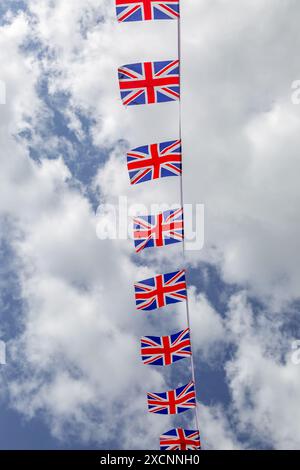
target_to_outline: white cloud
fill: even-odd
[[[133,300],[133,282],[139,278],[139,270],[127,257],[127,248],[114,242],[101,243],[96,236],[96,220],[88,201],[77,189],[71,189],[68,182],[71,175],[61,158],[51,161],[44,160],[39,164],[30,160],[27,148],[13,138],[28,122],[32,122],[31,131],[35,130],[36,118],[43,109],[36,93],[36,87],[41,71],[31,58],[33,51],[25,56],[19,48],[25,40],[29,30],[27,17],[20,15],[2,28],[5,43],[1,53],[8,55],[10,50],[13,61],[7,65],[5,79],[10,85],[9,98],[1,116],[4,124],[0,135],[3,149],[1,215],[8,215],[14,223],[10,241],[14,249],[17,260],[19,281],[23,303],[22,334],[8,343],[10,358],[8,365],[10,404],[30,418],[41,412],[54,434],[64,440],[72,435],[87,442],[105,443],[108,435],[119,432],[120,422],[124,425],[122,436],[126,440],[129,423],[135,415],[146,416],[146,390],[151,389],[165,389],[167,385],[163,377],[156,370],[143,367],[140,360],[138,338],[147,332],[147,319],[136,315]],[[147,418],[136,424],[147,440],[157,446],[158,427],[155,423],[147,428]],[[142,446],[143,441],[131,441],[132,446]],[[52,137],[49,136],[48,145],[52,145]],[[169,311],[169,325],[173,316]],[[118,414],[118,420],[111,419]]]
[[[127,195],[130,202],[172,201],[179,196],[175,178],[165,183],[129,188],[124,153],[117,141],[125,138],[131,146],[177,137],[177,105],[173,104],[126,110],[121,106],[117,87],[116,70],[118,65],[139,60],[171,58],[177,54],[176,24],[119,25],[114,21],[113,2],[36,0],[29,5],[36,18],[33,25],[22,13],[2,28],[0,56],[5,72],[1,77],[8,85],[7,105],[1,108],[1,144],[4,156],[1,171],[1,211],[13,218],[17,236],[12,241],[19,263],[20,285],[24,302],[23,334],[10,347],[20,368],[19,376],[10,381],[11,404],[27,416],[43,413],[55,435],[63,439],[69,434],[85,441],[103,444],[107,428],[113,433],[123,423],[123,447],[156,447],[159,434],[169,428],[170,420],[145,415],[145,391],[166,389],[167,376],[141,365],[138,356],[138,337],[160,328],[177,328],[182,322],[182,311],[175,309],[154,318],[136,315],[129,286],[135,281],[180,261],[178,253],[156,255],[151,256],[152,268],[135,265],[129,256],[132,251],[132,242],[101,242],[95,237],[96,221],[88,201],[77,189],[71,189],[67,181],[71,176],[62,158],[37,164],[30,160],[27,149],[12,137],[25,127],[35,131],[39,116],[50,111],[41,106],[35,87],[42,73],[48,73],[51,94],[65,90],[70,96],[70,106],[65,112],[69,125],[81,137],[83,130],[74,113],[77,108],[96,121],[92,130],[94,143],[101,147],[113,147],[109,160],[95,176],[94,183],[102,202],[115,202],[118,194]],[[287,338],[272,333],[278,319],[270,318],[268,310],[281,312],[284,305],[298,297],[299,269],[297,261],[299,224],[298,219],[298,187],[299,109],[290,103],[290,86],[298,75],[299,9],[295,1],[232,1],[199,2],[194,0],[183,6],[183,124],[185,159],[184,182],[186,201],[206,203],[206,247],[192,263],[203,259],[217,265],[225,281],[242,285],[244,291],[231,299],[224,321],[205,297],[192,288],[190,293],[194,343],[198,353],[209,360],[215,350],[230,341],[238,347],[235,356],[225,365],[232,397],[232,406],[239,429],[251,431],[269,446],[299,448],[297,390],[299,386],[295,366],[279,359]],[[228,410],[218,406],[201,406],[204,446],[211,448],[241,448],[227,418]],[[54,52],[33,60],[34,52],[25,55],[19,48],[28,35]],[[269,303],[258,322],[246,297],[251,294]],[[57,138],[49,135],[45,144],[56,149]],[[124,408],[124,396],[131,398]],[[33,135],[36,144],[41,137]]]
[[[202,357],[202,360],[213,358],[220,347],[224,347],[224,344],[227,340],[227,335],[222,318],[214,309],[210,304],[205,295],[196,293],[196,289],[193,285],[189,291],[189,307],[191,319],[191,325],[193,337],[193,343],[195,351],[199,352]]]
[[[250,433],[254,442],[260,441],[264,446],[280,449],[299,449],[300,441],[298,394],[300,383],[299,372],[291,360],[291,352],[287,348],[290,343],[280,327],[280,322],[275,322],[273,318],[267,317],[261,314],[257,319],[248,302],[244,293],[232,297],[227,314],[227,322],[236,343],[236,352],[232,358],[226,365],[226,369],[233,400],[232,412],[241,431]],[[282,360],[282,351],[284,355]]]
[[[298,218],[296,213],[298,193],[297,175],[300,118],[298,107],[291,104],[291,84],[298,75],[297,54],[299,10],[295,2],[240,2],[233,0],[229,2],[194,2],[182,6],[182,51],[184,166],[184,185],[186,202],[206,203],[206,248],[199,254],[202,259],[219,262],[225,281],[247,285],[254,295],[273,303],[273,308],[279,310],[282,304],[298,296],[299,271],[293,254],[297,248]],[[31,4],[31,8],[40,19],[35,32],[45,45],[50,45],[57,54],[56,60],[48,65],[55,72],[51,79],[51,92],[66,90],[71,94],[72,105],[83,109],[96,119],[93,130],[94,142],[100,146],[115,144],[118,139],[127,139],[131,146],[177,137],[177,105],[173,104],[125,109],[121,106],[116,73],[118,65],[139,60],[169,58],[177,55],[176,22],[168,22],[162,29],[160,23],[116,24],[113,3],[104,2],[98,10],[99,16],[104,15],[105,20],[96,24],[91,19],[97,2],[91,0],[83,7],[78,1],[70,16],[70,2],[50,2],[45,0]],[[143,186],[142,198],[147,201],[156,194],[163,201],[169,191]],[[122,175],[121,181],[126,181],[124,159],[117,162],[113,155],[110,167]],[[82,36],[80,26],[83,18],[90,18],[88,33]],[[262,18],[263,27],[257,27],[258,18]],[[139,190],[131,193],[137,198],[141,197]],[[122,182],[119,191],[127,192]],[[68,18],[67,25],[62,21],[63,16]]]
[[[230,425],[222,408],[215,406],[207,407],[199,404],[200,416],[200,426],[202,430],[201,438],[202,444],[202,448],[205,450],[236,450],[241,449],[241,445],[237,441],[230,429]]]
[[[26,214],[23,221],[21,214],[18,226],[23,235],[13,243],[20,263],[20,284],[24,305],[24,331],[20,337],[9,344],[14,364],[22,364],[17,376],[13,373],[8,385],[13,406],[31,416],[41,411],[45,412],[53,433],[61,438],[66,423],[71,424],[71,433],[77,428],[77,437],[104,443],[103,426],[115,433],[120,421],[124,424],[124,440],[127,434],[127,422],[132,419],[133,414],[145,415],[146,393],[149,389],[164,389],[168,386],[160,373],[153,369],[148,370],[140,363],[138,338],[147,333],[148,316],[137,315],[134,308],[133,282],[140,277],[139,270],[127,257],[127,249],[123,250],[114,242],[101,242],[96,238],[93,214],[86,200],[78,193],[67,188],[56,174],[52,185],[45,184],[43,189],[46,194],[50,186],[51,205],[46,206],[46,212],[34,213],[28,222],[29,206],[22,207]],[[89,417],[91,408],[97,413],[102,431],[95,434],[96,421]],[[51,166],[60,162],[47,162],[48,176],[45,183],[52,179]],[[168,328],[176,325],[176,315],[173,322],[170,310]],[[120,407],[118,423],[113,418]],[[148,434],[145,419],[144,435]],[[151,443],[152,427],[149,437]]]
[[[38,100],[34,89],[34,85],[38,76],[38,70],[34,63],[34,61],[27,57],[21,56],[19,49],[30,31],[30,27],[28,19],[25,15],[20,13],[16,18],[1,26],[1,47],[0,54],[1,68],[0,77],[6,86],[6,104],[1,106],[0,111],[0,131],[2,135],[19,130],[24,126],[29,126],[23,118],[32,114],[32,110],[38,106]]]
[[[251,293],[271,303],[273,309],[280,310],[282,304],[298,296],[299,270],[295,256],[298,249],[298,232],[297,201],[299,197],[299,190],[296,178],[299,162],[297,155],[299,144],[300,113],[298,107],[291,104],[290,87],[300,70],[296,59],[299,39],[298,24],[300,11],[296,2],[232,2],[193,2],[192,7],[184,5],[183,39],[183,128],[185,147],[185,166],[184,183],[186,199],[190,201],[204,202],[206,206],[206,249],[200,254],[205,260],[218,261],[226,282],[242,284],[248,287]],[[191,27],[197,17],[197,27]]]

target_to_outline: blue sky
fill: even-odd
[[[291,361],[291,342],[299,337],[298,198],[300,108],[291,103],[291,83],[300,76],[297,61],[299,7],[296,1],[245,1],[242,8],[239,1],[193,1],[182,7],[182,109],[184,152],[184,201],[205,204],[205,245],[202,251],[190,251],[185,262],[177,246],[135,257],[131,240],[100,241],[96,235],[96,207],[117,203],[120,195],[128,198],[129,203],[176,202],[179,196],[178,181],[163,181],[129,187],[124,155],[127,148],[177,137],[178,107],[170,103],[132,111],[122,109],[116,79],[117,65],[147,59],[164,60],[176,56],[176,22],[169,22],[162,30],[159,24],[119,26],[114,19],[113,1],[78,1],[75,6],[59,0],[23,1],[5,1],[0,6],[2,37],[0,77],[7,85],[7,104],[0,107],[0,129],[3,197],[0,206],[1,293],[0,298],[1,339],[7,343],[7,365],[1,367],[0,449],[156,448],[160,434],[177,425],[193,426],[192,411],[173,419],[147,415],[145,391],[164,391],[190,381],[190,370],[185,360],[163,371],[141,365],[138,355],[139,337],[149,334],[171,334],[187,324],[182,304],[154,315],[136,316],[132,295],[132,282],[188,264],[191,318],[201,432],[204,449],[299,448],[300,436],[298,413],[299,368]],[[277,408],[284,401],[286,410]]]

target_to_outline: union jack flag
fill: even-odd
[[[148,20],[154,20],[175,19],[179,18],[179,0],[116,0],[117,17],[119,22],[139,21]]]
[[[143,216],[136,217],[133,219],[134,225],[133,230],[135,249],[137,253],[146,248],[155,247],[159,247],[180,242],[182,242],[184,237],[183,209],[179,208],[174,210],[168,210],[155,215]]]
[[[160,440],[160,450],[168,451],[185,450],[200,450],[201,448],[200,435],[199,431],[195,430],[188,430],[180,428],[175,428],[161,435]]]
[[[149,311],[163,307],[167,305],[179,302],[186,300],[187,296],[185,273],[184,269],[176,272],[156,275],[155,277],[140,281],[134,285],[136,305],[138,310],[142,310]]]
[[[181,140],[176,140],[174,141],[170,141],[142,146],[134,149],[127,153],[127,165],[131,184],[133,185],[147,181],[165,177],[180,175],[182,171],[181,156]]]
[[[166,366],[192,355],[191,354],[191,347],[189,330],[188,328],[175,334],[168,336],[157,337],[155,336],[146,336],[141,339],[141,353],[143,364],[149,365]]]
[[[176,389],[161,393],[147,393],[148,411],[152,413],[165,414],[178,414],[187,411],[188,409],[195,408],[196,404],[196,400],[194,383],[192,381],[187,384],[183,386]]]
[[[149,62],[124,65],[118,69],[119,83],[122,101],[124,105],[134,105],[149,104],[179,100],[180,94],[179,59],[169,61]]]

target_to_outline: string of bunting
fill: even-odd
[[[166,142],[148,144],[130,150],[127,154],[127,165],[131,186],[158,179],[174,176],[180,177],[181,207],[153,215],[149,214],[133,218],[133,227],[135,251],[139,253],[144,249],[168,245],[181,242],[185,253],[182,175],[182,152],[180,86],[180,0],[115,0],[117,17],[119,23],[126,22],[156,20],[176,20],[178,24],[178,58],[164,61],[136,63],[120,66],[118,70],[119,85],[122,103],[127,106],[154,104],[175,101],[179,102],[179,136]],[[170,273],[156,274],[151,278],[139,281],[134,286],[136,306],[137,310],[151,311],[179,302],[186,302],[187,328],[167,336],[144,336],[141,340],[140,351],[142,360],[145,365],[160,366],[169,366],[178,361],[190,358],[192,375],[191,381],[174,389],[162,392],[149,392],[147,396],[148,412],[169,415],[179,414],[191,409],[194,409],[196,430],[177,428],[172,429],[160,435],[160,450],[197,450],[201,448],[195,385],[195,371],[193,359],[187,289],[185,270],[178,270]]]

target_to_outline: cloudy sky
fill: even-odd
[[[6,104],[0,104],[0,139],[1,143],[0,204],[0,339],[6,343],[7,364],[0,366],[0,449],[80,449],[157,449],[159,435],[176,425],[194,426],[192,411],[174,419],[146,413],[146,391],[164,391],[190,381],[190,370],[186,362],[161,370],[142,365],[139,356],[140,336],[170,334],[186,326],[185,311],[182,305],[143,315],[135,311],[132,287],[135,281],[184,266],[179,247],[175,246],[135,256],[131,240],[100,240],[97,236],[97,208],[118,203],[119,196],[128,197],[128,203],[177,203],[180,195],[177,177],[130,187],[125,162],[126,149],[145,144],[178,138],[178,105],[174,103],[124,109],[120,101],[116,72],[119,65],[147,60],[165,60],[177,58],[177,28],[176,21],[117,25],[113,0],[2,0],[0,8],[0,79],[6,86]],[[300,338],[299,315],[300,302],[299,235],[300,107],[292,98],[292,83],[300,79],[300,6],[298,0],[182,0],[182,126],[184,149],[184,202],[205,205],[205,244],[202,250],[188,252],[185,265],[188,269],[190,306],[202,442],[205,449],[300,449],[300,366],[291,345]]]

